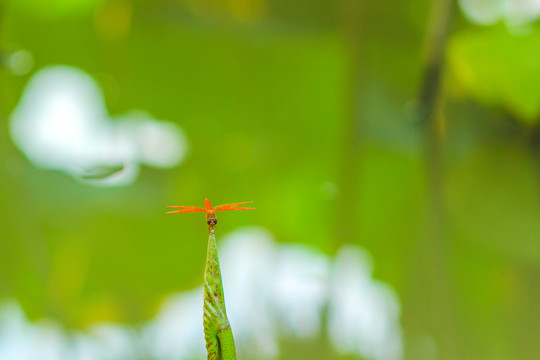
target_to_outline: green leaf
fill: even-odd
[[[227,317],[223,291],[222,280],[216,244],[215,234],[213,229],[209,236],[207,255],[207,260],[204,279],[204,328],[208,360],[236,360],[236,352],[234,340],[231,328]]]
[[[540,33],[537,29],[524,35],[516,35],[503,28],[491,27],[482,31],[474,30],[457,34],[451,40],[448,51],[449,64],[453,75],[459,84],[469,95],[483,103],[492,106],[501,107],[515,116],[526,125],[537,124],[540,113],[540,46]]]

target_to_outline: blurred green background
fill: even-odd
[[[374,277],[391,285],[400,297],[405,359],[536,359],[540,350],[540,31],[538,1],[460,1],[268,0],[3,0],[0,10],[0,117],[0,298],[16,298],[30,319],[54,318],[69,328],[82,329],[98,321],[139,323],[152,317],[167,294],[192,288],[202,282],[206,247],[206,227],[200,214],[165,216],[166,205],[201,205],[206,197],[216,204],[253,200],[258,211],[221,214],[219,232],[225,233],[246,224],[266,227],[279,242],[309,244],[332,256],[342,244],[353,243],[368,249],[375,261]],[[137,108],[181,126],[190,147],[184,161],[176,167],[164,169],[143,166],[135,182],[124,187],[91,186],[62,172],[35,167],[15,145],[10,135],[10,118],[30,78],[43,67],[59,64],[79,68],[94,78],[102,89],[108,114],[115,117]],[[309,346],[323,348],[329,344],[318,342]]]

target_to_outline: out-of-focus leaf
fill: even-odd
[[[449,187],[448,207],[453,221],[453,230],[461,238],[481,246],[488,251],[498,254],[514,261],[518,260],[536,264],[540,263],[540,243],[537,236],[540,234],[538,184],[533,163],[524,149],[508,149],[497,146],[484,146],[483,148],[469,155],[467,159],[453,169],[448,181]]]
[[[450,68],[459,85],[470,95],[483,103],[494,106],[502,106],[507,111],[518,117],[523,123],[530,125],[537,122],[540,111],[540,46],[540,32],[536,30],[530,33],[522,35],[515,35],[503,29],[492,27],[481,31],[473,30],[455,35],[450,42],[448,51]]]
[[[26,12],[31,14],[37,17],[50,19],[65,16],[70,16],[77,14],[92,13],[99,4],[103,2],[103,0],[49,0],[45,1],[39,0],[11,0],[10,2]]]
[[[207,255],[207,260],[204,279],[204,327],[206,346],[208,353],[208,360],[236,360],[236,350],[231,328],[227,317],[225,305],[222,281],[214,231],[212,230],[209,236]]]

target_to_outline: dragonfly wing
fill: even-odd
[[[201,212],[206,212],[206,210],[202,208],[193,206],[169,206],[167,207],[173,208],[180,209],[180,210],[168,212],[169,213],[182,213]]]
[[[254,210],[257,208],[251,208],[240,207],[236,208],[229,208],[218,210],[215,211],[227,211],[244,210]]]
[[[238,206],[248,204],[253,202],[251,201],[247,202],[235,203],[228,204],[225,204],[217,206],[216,206],[214,210],[217,211],[224,211],[231,210],[231,208],[234,208]]]
[[[207,211],[203,208],[194,206],[169,206],[167,207],[180,209],[187,210],[192,210],[198,212],[202,212]]]
[[[167,214],[171,214],[186,213],[190,213],[199,212],[201,211],[185,210],[175,210],[177,211],[173,211],[167,212]]]

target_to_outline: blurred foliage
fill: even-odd
[[[536,28],[529,29],[525,34],[512,34],[507,29],[500,26],[495,26],[479,31],[470,30],[460,33],[453,37],[453,42],[449,48],[450,63],[462,87],[470,94],[484,103],[494,106],[499,106],[508,111],[525,124],[530,125],[537,123],[540,113],[540,49],[538,45],[540,34]]]
[[[166,294],[201,284],[204,267],[206,226],[201,216],[165,216],[166,204],[201,204],[205,196],[217,203],[254,200],[257,212],[220,216],[219,232],[227,232],[241,225],[256,224],[270,229],[279,241],[309,243],[329,252],[336,249],[336,228],[352,227],[356,236],[346,240],[363,245],[374,255],[376,277],[393,284],[403,301],[403,325],[408,359],[428,359],[432,341],[440,359],[450,358],[440,338],[446,336],[459,359],[533,359],[540,349],[540,314],[530,308],[538,304],[540,241],[538,160],[531,156],[531,129],[537,125],[540,101],[538,24],[532,24],[529,32],[517,35],[498,25],[483,28],[469,23],[458,14],[447,51],[449,67],[445,73],[445,115],[444,198],[446,221],[444,236],[449,282],[430,277],[430,262],[442,251],[430,243],[430,209],[426,196],[427,183],[419,127],[410,121],[422,72],[422,50],[430,4],[427,0],[361,2],[359,33],[348,34],[361,48],[359,56],[353,56],[344,35],[343,20],[352,1],[208,1],[142,0],[64,1],[10,0],[3,5],[0,33],[3,50],[24,49],[34,55],[34,71],[19,77],[1,68],[0,187],[0,296],[15,296],[34,319],[51,315],[76,328],[99,320],[140,321],[150,317]],[[34,168],[9,140],[8,119],[32,73],[49,64],[75,65],[95,77],[103,89],[109,112],[114,115],[138,108],[181,125],[192,145],[187,161],[174,170],[144,169],[134,185],[123,188],[101,188],[84,185],[62,173]],[[344,119],[350,111],[345,107],[352,61],[362,74],[358,93],[353,95],[358,108],[360,165],[345,169],[350,176],[358,174],[359,203],[350,223],[334,215],[337,209],[348,206],[335,200],[345,198],[339,176],[344,133],[352,131]],[[430,296],[444,289],[450,294],[453,312]],[[435,322],[448,316],[453,324],[453,332]]]
[[[97,5],[103,2],[103,0],[49,0],[45,1],[35,0],[6,0],[9,6],[18,7],[23,12],[32,16],[46,20],[52,20],[68,16],[72,16],[83,15],[93,11]]]

